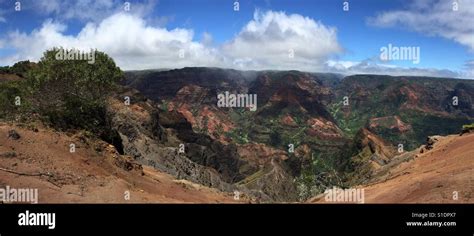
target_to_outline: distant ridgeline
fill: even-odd
[[[362,128],[367,128],[395,145],[404,144],[407,150],[415,148],[424,142],[427,136],[458,133],[463,125],[470,124],[474,117],[474,81],[446,78],[412,77],[401,76],[397,77],[378,75],[358,75],[343,77],[337,74],[307,73],[292,71],[264,71],[260,72],[229,70],[213,68],[185,68],[181,70],[126,72],[127,83],[140,91],[146,96],[157,101],[175,99],[181,89],[191,85],[201,87],[203,101],[186,101],[196,108],[206,105],[217,107],[217,95],[223,91],[233,91],[237,94],[246,93],[256,94],[258,98],[258,109],[256,113],[249,113],[254,121],[254,126],[267,126],[272,121],[284,118],[301,124],[279,127],[278,121],[271,124],[275,128],[281,128],[280,133],[293,132],[299,133],[299,128],[311,129],[311,118],[317,118],[334,123],[342,132],[344,137],[352,137]],[[228,113],[229,119],[234,121],[231,109],[218,109]]]

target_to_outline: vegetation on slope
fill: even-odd
[[[37,118],[59,130],[68,130],[72,129],[85,130],[100,137],[109,135],[110,130],[107,124],[106,107],[106,98],[115,89],[117,82],[123,78],[122,72],[115,64],[112,58],[102,52],[95,51],[95,63],[91,64],[83,60],[57,60],[54,55],[63,48],[54,48],[45,52],[40,61],[35,65],[27,61],[17,63],[11,67],[5,67],[0,70],[5,73],[15,73],[24,79],[0,83],[0,118],[21,120],[25,121]]]

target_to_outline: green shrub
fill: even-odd
[[[463,131],[467,131],[474,130],[474,122],[473,124],[463,125],[462,128]]]
[[[8,82],[0,83],[0,118],[6,118],[15,115],[18,110],[19,110],[20,106],[15,105],[15,100],[17,97],[20,98],[20,102],[22,102],[23,92],[22,93],[21,83],[16,81],[10,81],[12,82]]]
[[[107,132],[106,101],[107,97],[116,89],[117,82],[123,78],[123,73],[109,56],[102,52],[95,51],[95,63],[91,64],[84,60],[56,60],[56,53],[63,48],[55,48],[46,51],[36,67],[28,71],[27,76],[27,89],[29,92],[29,100],[31,103],[32,111],[38,113],[44,121],[61,130],[74,129],[82,129],[93,132],[99,136]]]

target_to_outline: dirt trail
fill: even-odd
[[[38,188],[39,203],[138,203],[142,202],[157,203],[179,203],[183,202],[192,203],[216,203],[223,202],[236,203],[231,194],[222,192],[185,181],[177,180],[171,176],[146,166],[142,169],[125,156],[120,156],[113,147],[100,141],[83,141],[79,135],[69,135],[44,128],[35,129],[0,123],[0,187],[10,186],[12,188]],[[19,140],[9,136],[10,130],[15,130],[20,136]],[[70,153],[70,143],[76,144],[76,153]],[[130,192],[130,199],[126,201],[126,190]]]

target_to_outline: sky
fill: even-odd
[[[190,66],[205,66],[251,70],[297,70],[313,72],[330,72],[348,74],[369,73],[374,74],[436,76],[474,79],[474,0],[242,0],[145,0],[135,1],[113,0],[0,0],[0,65],[11,65],[20,60],[38,61],[45,50],[55,47],[74,48],[84,51],[95,49],[108,53],[123,70],[133,70],[169,68],[180,68]]]

